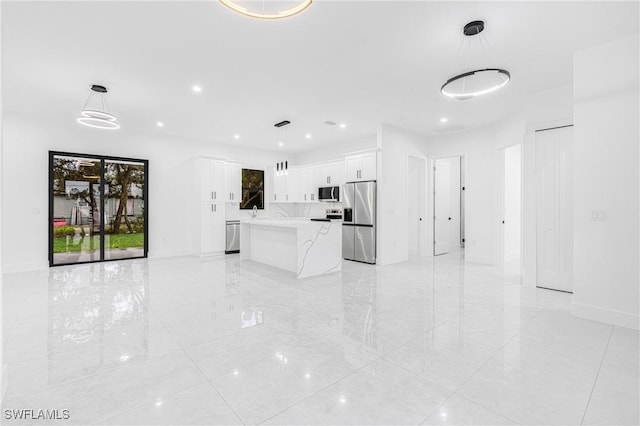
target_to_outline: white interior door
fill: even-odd
[[[449,171],[450,175],[449,182],[449,208],[448,217],[450,238],[449,239],[449,252],[460,250],[460,243],[461,239],[460,234],[460,225],[461,199],[460,195],[461,187],[461,177],[460,168],[461,166],[460,157],[454,157],[446,160],[449,164]]]
[[[418,255],[419,218],[419,160],[414,157],[409,157],[408,166],[408,192],[407,196],[408,200],[408,249],[410,255]]]
[[[573,131],[572,127],[559,128],[536,132],[536,224],[537,232],[536,245],[537,249],[536,258],[536,276],[537,286],[571,292],[572,288],[572,273],[573,241],[572,228],[573,224],[572,215],[572,145]]]
[[[450,176],[451,178],[450,163],[445,159],[434,161],[434,255],[439,255],[448,253],[451,247],[451,239],[449,214],[451,205],[450,198]]]

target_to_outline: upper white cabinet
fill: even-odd
[[[372,152],[355,155],[347,156],[344,163],[345,177],[345,182],[358,181],[363,181],[376,180],[377,172],[376,174],[377,161],[376,152]]]
[[[212,185],[213,197],[213,201],[227,201],[226,192],[227,187],[226,186],[226,163],[221,160],[213,160],[213,171],[212,175],[213,177]]]
[[[321,180],[320,186],[341,186],[344,182],[344,163],[339,161],[328,163],[321,165]]]
[[[287,179],[287,189],[286,194],[285,201],[292,202],[298,202],[303,201],[303,198],[301,192],[303,189],[301,185],[300,178],[300,174],[301,170],[298,168],[290,168],[285,176]]]
[[[199,159],[198,164],[200,201],[217,202],[230,202],[239,203],[241,200],[241,173],[242,167],[240,163],[232,163],[221,160],[207,159]]]
[[[274,183],[273,188],[274,186],[274,192],[272,201],[277,202],[283,202],[287,201],[287,190],[288,176],[283,174],[276,173],[275,167],[273,170]]]
[[[226,201],[234,203],[239,203],[242,198],[242,167],[240,163],[225,163],[226,192],[225,190]]]

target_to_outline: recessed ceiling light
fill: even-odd
[[[198,93],[202,92],[202,87],[197,85],[196,85],[192,86],[192,88],[193,92]]]
[[[448,118],[446,117],[444,117],[440,119],[441,124],[442,123],[446,123],[448,120]]]
[[[306,139],[311,139],[312,135],[310,134],[306,134]]]
[[[234,137],[235,139],[239,139],[240,137],[240,135],[239,134],[235,134]]]
[[[163,127],[164,125],[164,123],[159,121],[156,123],[157,127]]]
[[[278,146],[280,147],[284,146],[284,143],[282,142],[278,142]]]
[[[343,129],[347,127],[346,124],[342,123],[341,125],[340,123],[340,128]]]

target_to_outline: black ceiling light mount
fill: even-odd
[[[478,21],[473,21],[465,25],[463,29],[463,32],[465,36],[473,36],[478,34],[484,30],[484,21],[480,20],[476,20]]]
[[[467,57],[469,54],[472,40],[477,40],[484,56],[493,59],[493,63],[486,63],[484,67],[468,70],[468,58],[464,61],[465,65],[464,71],[449,78],[441,87],[441,93],[446,96],[461,100],[469,99],[493,92],[505,86],[511,80],[511,74],[505,69],[499,67],[495,64],[495,60],[490,53],[490,47],[488,41],[482,32],[486,29],[484,20],[476,20],[468,23],[464,26],[462,31],[464,36],[462,40],[456,56],[457,57],[465,41],[467,42]]]
[[[91,127],[101,129],[119,129],[120,125],[113,114],[108,112],[108,107],[106,97],[108,91],[106,87],[102,85],[94,84],[90,88],[90,93],[85,103],[81,112],[76,121],[80,124]]]

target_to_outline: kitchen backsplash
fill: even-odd
[[[261,216],[279,218],[294,217],[325,218],[327,209],[337,209],[342,210],[342,203],[267,203],[264,210],[258,210],[257,215]],[[226,204],[226,220],[244,219],[252,217],[253,210],[240,210],[237,204],[229,204]]]
[[[275,217],[306,217],[325,218],[327,209],[342,209],[342,204],[340,203],[270,203],[270,216]]]

